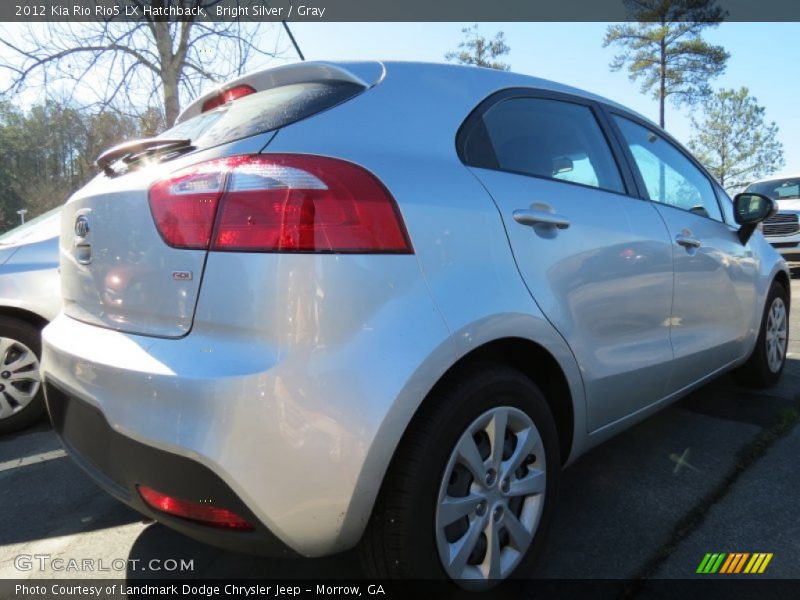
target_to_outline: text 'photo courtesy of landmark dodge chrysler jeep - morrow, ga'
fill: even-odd
[[[786,357],[790,277],[785,263],[756,227],[777,210],[774,200],[756,193],[729,198],[692,156],[652,123],[608,100],[548,81],[494,70],[434,64],[305,62],[249,74],[200,97],[160,138],[132,141],[105,152],[97,161],[104,171],[69,200],[63,211],[60,242],[63,312],[45,329],[42,372],[51,420],[71,455],[107,491],[139,511],[197,539],[245,552],[314,558],[359,546],[366,573],[374,577],[445,577],[477,589],[529,572],[552,516],[561,468],[585,451],[727,370],[751,385],[767,386],[779,379]]]

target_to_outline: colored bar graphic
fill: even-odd
[[[706,553],[703,559],[698,567],[696,571],[696,573],[707,573],[706,569],[707,565],[711,558],[712,554],[708,553]]]
[[[729,554],[727,558],[723,564],[720,570],[720,573],[728,573],[732,563],[733,563],[736,556],[735,554]]]
[[[727,555],[726,553],[707,553],[697,570],[696,573],[710,574],[717,573]]]
[[[716,573],[719,569],[722,563],[726,556],[726,553],[720,553],[710,572],[712,573]]]
[[[736,564],[735,569],[730,572],[736,573],[740,573],[747,559],[751,555],[748,553],[740,553],[740,558]]]
[[[773,553],[768,553],[765,558],[760,567],[758,572],[759,574],[764,573],[765,570],[767,566],[771,560],[773,556]]]
[[[763,554],[758,553],[754,553],[751,558],[744,571],[745,574],[753,573],[757,573],[757,570],[763,560]]]
[[[750,574],[760,574],[765,572],[767,566],[773,557],[773,553],[706,553],[696,571],[699,574],[737,574],[741,573]]]
[[[723,574],[732,572],[735,567],[740,556],[738,553],[729,553],[727,559],[719,571],[719,573]]]

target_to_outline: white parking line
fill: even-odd
[[[0,472],[10,470],[15,468],[22,467],[63,457],[68,455],[64,449],[58,449],[50,451],[3,462],[0,462]]]

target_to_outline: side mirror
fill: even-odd
[[[760,193],[746,193],[737,194],[733,199],[735,220],[741,226],[738,232],[739,238],[742,244],[746,244],[755,230],[758,224],[774,215],[778,212],[778,203],[773,199]]]

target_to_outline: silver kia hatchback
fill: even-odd
[[[790,297],[788,267],[756,228],[777,209],[773,200],[754,193],[730,199],[695,159],[662,130],[619,104],[546,80],[486,69],[431,64],[306,62],[247,75],[201,97],[159,138],[124,143],[99,157],[104,172],[73,196],[63,211],[60,247],[64,312],[44,331],[43,374],[49,413],[70,454],[107,491],[139,511],[197,539],[240,551],[287,556],[319,557],[359,545],[367,574],[376,577],[447,577],[474,588],[529,573],[552,517],[561,468],[584,452],[728,370],[750,385],[772,385],[785,365]]]
[[[60,227],[60,206],[0,235],[0,435],[18,431],[32,424],[44,414],[45,402],[40,379],[41,329],[59,313],[61,307],[58,265],[58,238]]]

